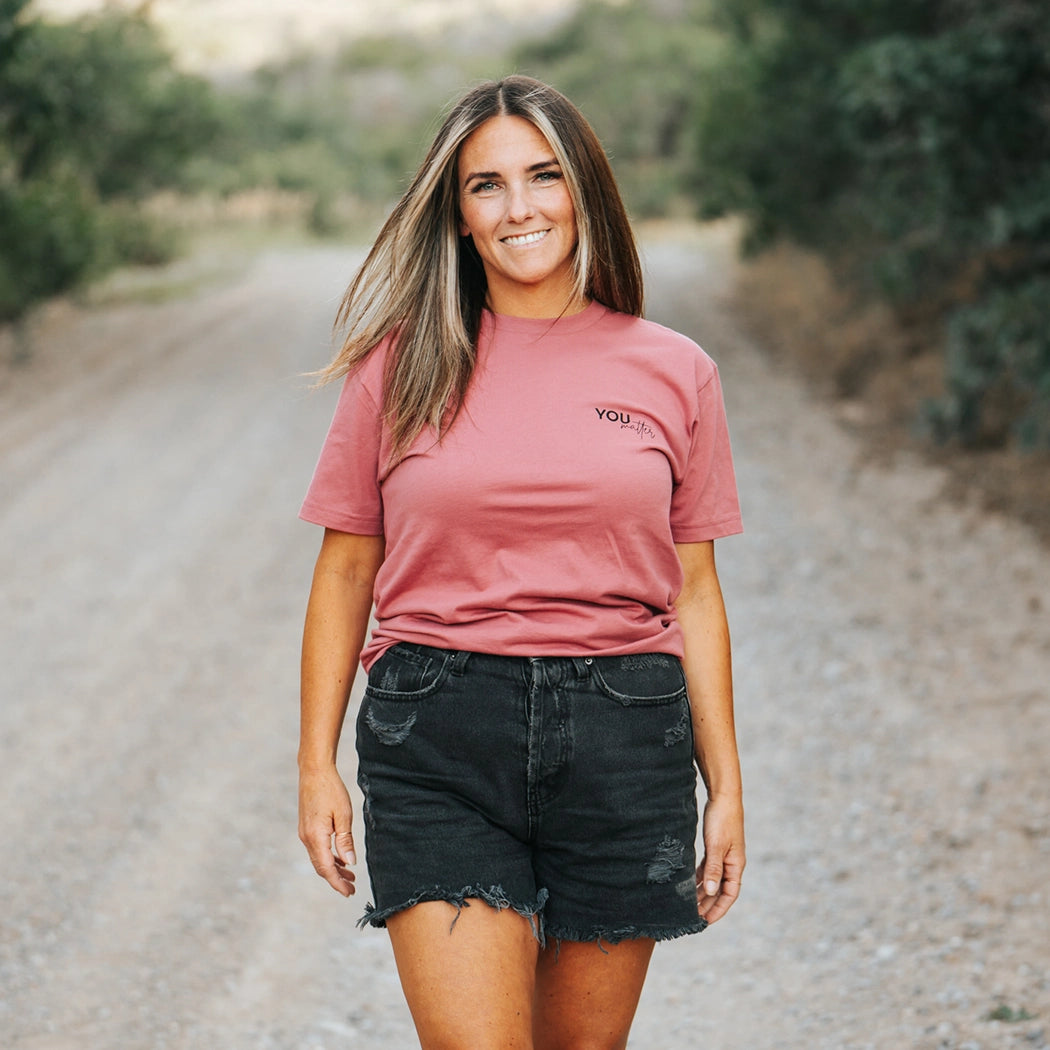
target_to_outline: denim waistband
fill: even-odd
[[[451,674],[463,675],[472,660],[501,661],[514,665],[529,664],[571,665],[579,678],[588,677],[592,666],[625,659],[625,655],[563,656],[518,656],[441,648],[413,642],[401,641],[392,646],[407,649],[419,655],[441,660],[452,656]],[[637,658],[644,655],[663,656],[677,660],[673,655],[662,653],[647,654],[627,654],[626,658]]]

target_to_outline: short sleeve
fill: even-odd
[[[352,371],[345,380],[330,427],[299,515],[304,520],[339,531],[364,535],[383,535],[383,509],[379,481],[379,462],[381,435],[381,414],[378,402],[367,381],[370,369],[366,366]]]
[[[717,370],[713,366],[697,392],[697,411],[692,423],[688,454],[684,471],[672,494],[670,521],[673,539],[677,543],[706,541],[742,532],[742,522],[721,385]]]

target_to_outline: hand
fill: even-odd
[[[343,896],[348,897],[355,892],[355,876],[349,866],[357,863],[351,828],[352,820],[352,807],[346,787],[334,768],[320,772],[300,771],[299,786],[299,837],[306,847],[315,871]]]
[[[696,872],[698,913],[710,923],[714,923],[726,913],[739,895],[745,861],[743,809],[740,799],[716,797],[705,804],[703,823],[704,857]]]

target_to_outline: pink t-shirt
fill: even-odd
[[[335,530],[386,537],[386,557],[375,581],[376,627],[361,657],[366,669],[391,643],[406,641],[453,649],[524,656],[613,655],[657,651],[683,655],[682,639],[673,608],[683,578],[673,543],[709,540],[742,531],[719,377],[714,363],[694,342],[668,328],[596,304],[556,321],[483,314],[477,366],[463,409],[440,443],[430,429],[422,433],[399,464],[388,470],[389,443],[380,419],[385,343],[347,378],[300,517]]]

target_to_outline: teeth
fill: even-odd
[[[533,243],[540,240],[548,234],[549,230],[542,230],[528,234],[504,238],[503,242],[513,246],[525,245]]]

